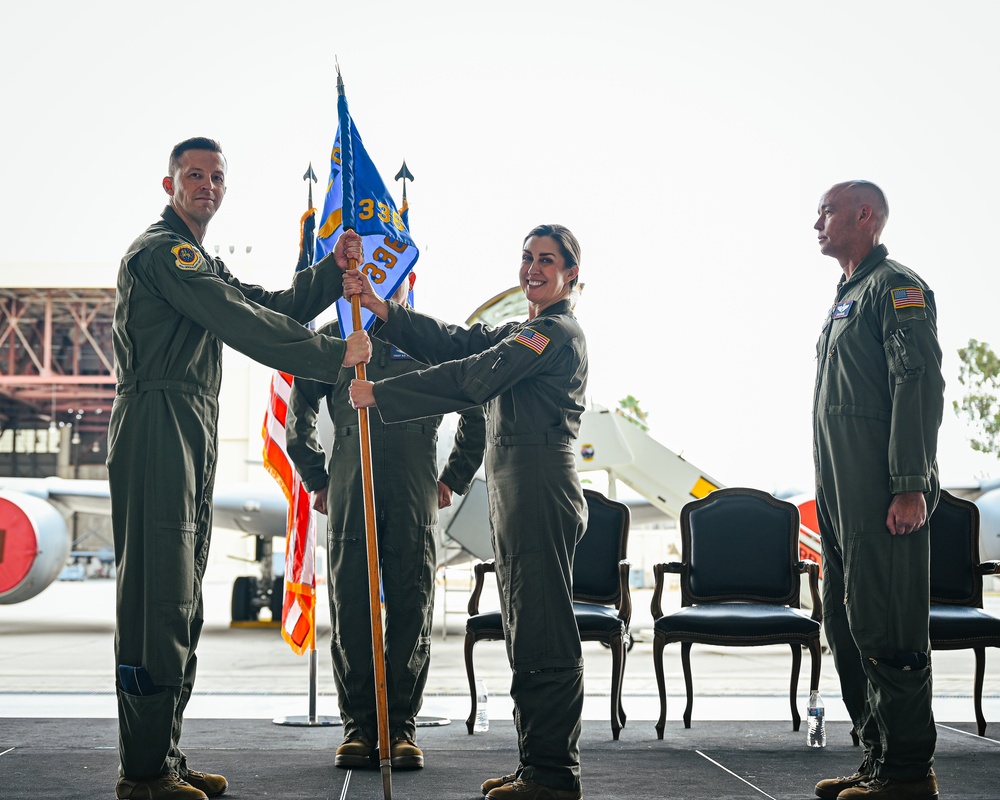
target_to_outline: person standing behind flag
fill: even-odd
[[[485,403],[487,419],[486,461],[490,516],[507,653],[513,672],[511,688],[521,761],[514,773],[484,782],[482,792],[491,800],[577,800],[582,797],[579,743],[582,724],[583,666],[581,645],[572,602],[572,567],[576,544],[586,529],[587,509],[573,455],[584,408],[588,363],[584,334],[571,309],[570,295],[579,275],[580,247],[572,232],[560,225],[539,225],[523,241],[519,281],[528,304],[528,321],[467,328],[450,326],[395,303],[381,300],[361,273],[349,270],[344,279],[345,299],[360,294],[362,303],[383,322],[377,333],[433,367],[376,382],[353,380],[349,394],[354,407],[377,407],[384,422],[396,422]]]
[[[385,656],[392,768],[421,768],[425,759],[416,742],[416,717],[421,705],[429,668],[436,562],[435,529],[438,509],[451,505],[452,492],[464,495],[482,461],[485,444],[485,420],[481,405],[462,410],[451,456],[438,477],[437,468],[437,433],[443,418],[440,414],[409,422],[370,425],[371,448],[386,629]],[[343,370],[334,385],[298,378],[293,381],[286,421],[287,450],[307,489],[313,493],[315,510],[327,515],[328,584],[332,632],[332,661],[344,739],[335,756],[335,765],[344,768],[375,766],[378,734],[369,596],[362,472],[358,439],[358,415],[350,404],[349,389],[354,370]],[[365,372],[375,380],[409,373],[424,367],[401,350],[373,336],[373,355]],[[335,427],[328,470],[317,432],[317,416],[324,398]],[[416,275],[411,271],[391,299],[405,306]],[[322,333],[340,335],[336,321],[320,328]]]
[[[822,780],[814,788],[818,797],[845,800],[937,800],[939,794],[932,766],[936,737],[932,706],[932,676],[929,629],[930,591],[930,520],[940,492],[936,451],[945,398],[934,294],[916,273],[891,259],[879,239],[889,214],[883,190],[866,180],[835,184],[821,199],[815,228],[821,252],[838,260],[843,272],[832,307],[818,339],[814,407],[814,448],[817,514],[823,547],[823,621],[841,683],[844,702],[864,749],[863,761],[854,775]]]
[[[198,800],[223,794],[229,784],[223,776],[191,770],[179,744],[184,712],[194,685],[197,646],[203,622],[202,578],[208,558],[217,449],[218,399],[224,342],[267,366],[322,380],[335,380],[341,367],[368,361],[372,347],[366,333],[358,332],[346,341],[316,334],[295,320],[311,320],[342,294],[342,272],[351,257],[360,256],[360,237],[346,239],[333,257],[295,275],[292,288],[274,293],[236,280],[221,260],[208,256],[201,242],[224,197],[227,165],[218,142],[197,136],[173,147],[162,185],[170,200],[161,217],[129,246],[119,270],[113,332],[117,390],[110,421],[108,466],[117,575],[115,653],[120,765],[115,797],[130,800]]]

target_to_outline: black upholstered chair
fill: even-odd
[[[818,688],[821,666],[820,624],[822,609],[818,588],[818,563],[798,560],[799,516],[797,506],[752,488],[725,488],[684,505],[681,516],[682,562],[661,563],[654,566],[655,588],[651,606],[654,622],[653,659],[660,700],[660,714],[656,726],[657,736],[662,739],[666,716],[666,694],[662,654],[667,643],[680,642],[687,697],[683,725],[690,728],[693,694],[690,653],[693,643],[728,646],[790,645],[792,653],[790,701],[793,730],[799,730],[800,717],[795,700],[803,646],[808,647],[812,660],[810,689]],[[663,614],[662,595],[666,573],[679,574],[682,608],[671,613]],[[808,573],[813,606],[811,616],[800,608],[800,574]]]
[[[1000,619],[983,611],[983,575],[1000,574],[1000,561],[980,562],[980,513],[975,503],[954,496],[942,490],[939,503],[930,520],[931,554],[931,589],[930,634],[932,650],[972,649],[975,654],[974,703],[979,736],[985,735],[987,724],[982,709],[982,695],[986,660],[985,647],[1000,647]]]
[[[630,518],[629,507],[586,488],[584,494],[589,508],[589,519],[585,534],[576,547],[573,569],[573,588],[574,610],[581,640],[600,642],[609,647],[612,655],[612,678],[610,716],[613,737],[616,741],[627,719],[621,701],[623,676],[628,642],[631,605],[628,579],[630,562],[625,560]],[[465,660],[471,700],[471,711],[467,721],[468,732],[472,735],[477,709],[477,698],[473,654],[474,646],[481,641],[504,640],[500,611],[478,612],[485,573],[495,571],[494,562],[478,563],[475,568],[475,586],[468,606],[469,616],[465,641]]]

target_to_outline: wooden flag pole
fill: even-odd
[[[361,449],[362,477],[365,511],[367,552],[376,701],[378,724],[378,751],[385,800],[391,800],[391,760],[382,620],[378,549],[368,408],[358,408]],[[356,295],[351,298],[353,330],[362,331],[360,296]],[[356,366],[356,379],[366,381],[366,365],[359,362]],[[357,260],[349,259],[350,269],[357,269]]]

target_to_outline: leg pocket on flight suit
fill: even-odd
[[[120,726],[119,733],[121,764],[122,773],[127,777],[143,778],[160,774],[170,751],[174,711],[177,699],[177,695],[169,690],[146,696],[141,696],[119,693],[118,697]]]
[[[845,604],[851,633],[863,656],[877,651],[886,644],[891,633],[892,613],[891,604],[892,552],[893,536],[886,530],[881,532],[857,532],[849,533],[844,561]]]
[[[392,587],[386,592],[402,590],[406,602],[425,608],[431,605],[434,597],[434,573],[435,565],[434,526],[422,525],[412,532],[413,540],[409,546],[400,547],[388,546],[383,560],[385,569],[384,580],[398,581],[398,585]]]
[[[393,564],[383,572],[384,589],[391,626],[397,626],[390,648],[403,644],[402,650],[391,654],[393,659],[404,658],[404,662],[398,665],[414,679],[420,674],[429,656],[435,586],[435,526],[417,526],[412,534],[412,540],[405,545],[399,553],[393,552],[392,557]],[[401,674],[395,675],[396,681],[410,681]]]
[[[156,686],[179,686],[183,683],[185,670],[191,651],[193,618],[195,614],[195,588],[197,536],[195,523],[172,522],[158,524],[155,545],[156,560],[153,574],[147,578],[155,583],[155,608],[149,609],[154,619],[153,626],[146,631],[148,653],[153,655],[143,663]]]
[[[330,603],[332,652],[335,667],[344,680],[354,673],[365,677],[371,669],[372,649],[368,579],[366,531],[362,530],[329,530],[327,539],[328,579],[328,594]]]
[[[539,661],[545,658],[550,648],[549,636],[550,632],[547,593],[547,578],[537,553],[522,555],[508,555],[505,560],[507,565],[508,587],[505,600],[507,621],[510,633],[510,650],[514,670],[530,669]]]
[[[156,599],[161,603],[179,606],[192,606],[194,599],[194,588],[196,552],[196,526],[194,522],[166,523],[158,523],[155,550],[156,555],[155,572]]]

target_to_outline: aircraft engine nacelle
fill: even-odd
[[[40,593],[56,579],[67,562],[71,548],[71,538],[64,517],[54,506],[40,498],[12,491],[0,491],[0,604],[14,604],[31,598]]]

